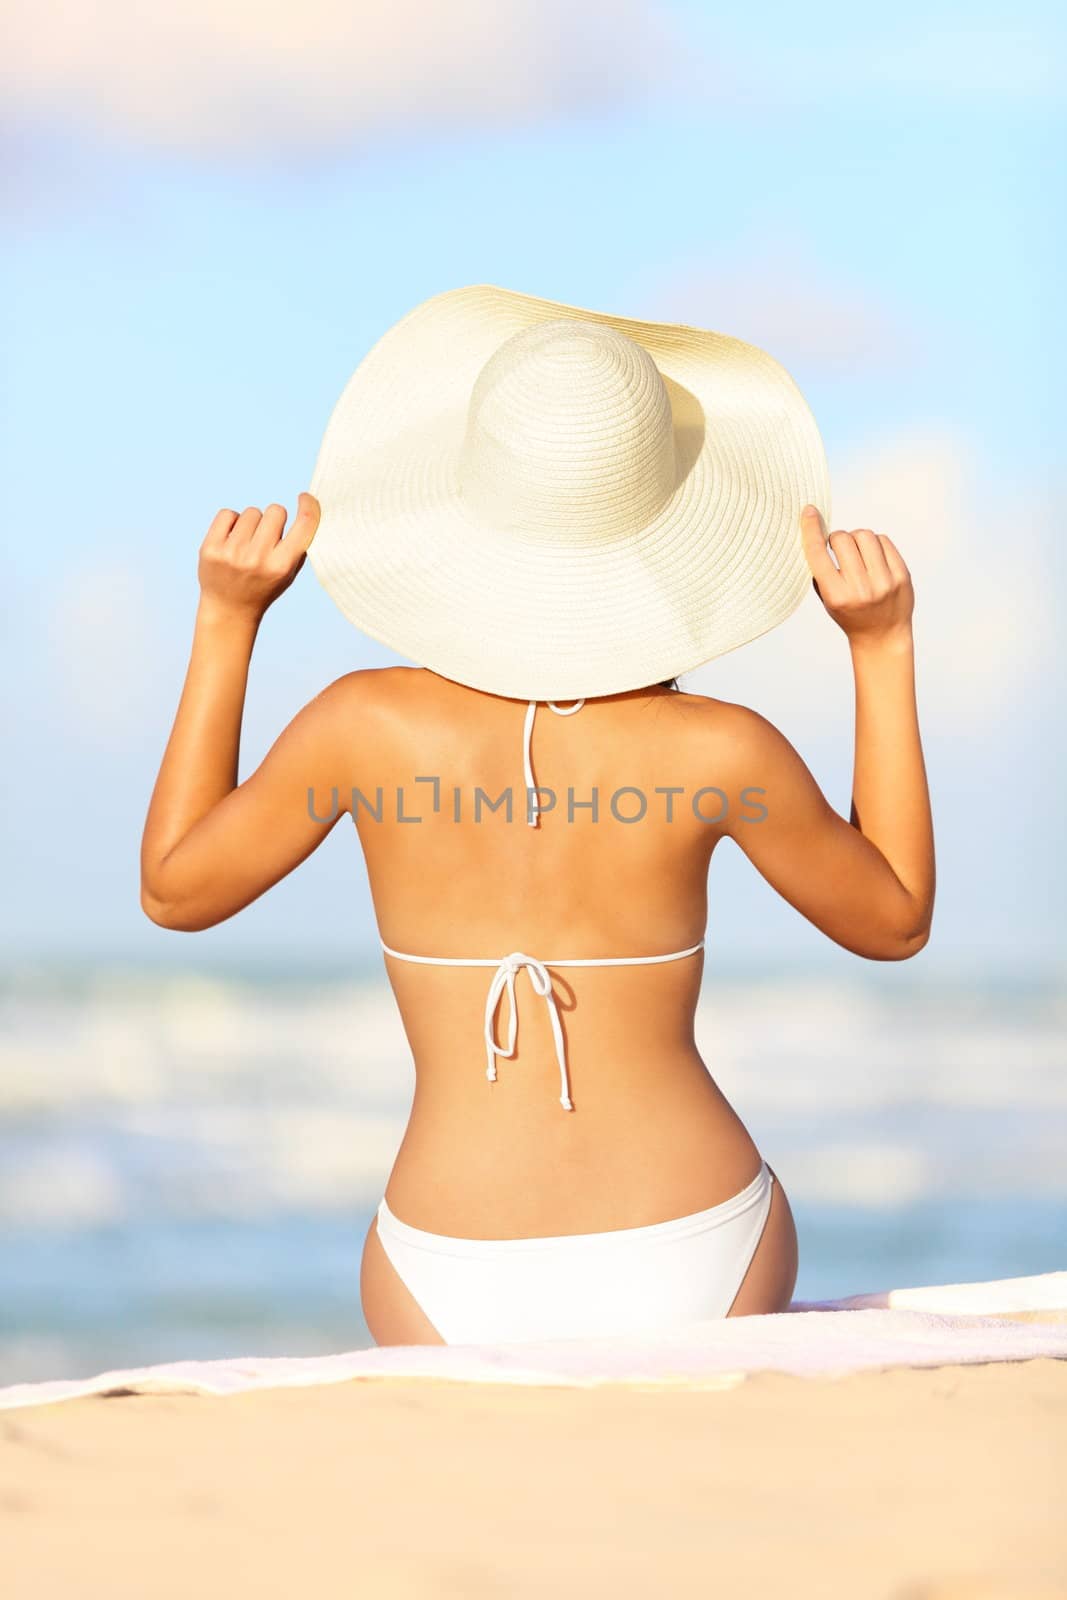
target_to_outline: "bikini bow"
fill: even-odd
[[[515,951],[504,957],[495,970],[487,993],[484,1034],[487,1050],[487,1078],[491,1082],[498,1080],[496,1057],[513,1058],[516,1046],[518,1019],[514,980],[521,969],[527,970],[534,992],[545,1000],[549,1014],[560,1072],[561,1088],[560,1102],[564,1109],[573,1110],[567,1073],[566,1050],[561,1021],[549,971],[544,963],[522,952]],[[505,992],[508,998],[509,1010],[506,1048],[497,1042],[495,1024],[498,1007]]]

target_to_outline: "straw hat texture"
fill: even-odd
[[[796,382],[768,352],[721,332],[600,313],[490,285],[449,289],[419,304],[384,333],[359,364],[330,416],[310,484],[323,512],[308,558],[322,584],[352,624],[408,659],[465,685],[511,698],[561,701],[623,692],[686,672],[763,634],[790,616],[811,587],[798,519],[809,501],[830,521],[829,467],[816,422]]]

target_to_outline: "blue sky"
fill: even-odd
[[[229,925],[191,939],[152,928],[138,908],[135,865],[143,815],[180,686],[195,603],[195,549],[218,506],[296,502],[336,397],[366,349],[409,307],[446,287],[485,281],[598,309],[715,327],[769,348],[798,380],[817,416],[830,458],[834,525],[872,526],[897,540],[917,579],[920,688],[939,836],[939,905],[927,966],[1045,967],[1056,954],[1063,857],[1059,836],[1055,597],[1061,592],[1063,191],[1062,34],[1051,7],[905,6],[880,20],[841,6],[765,6],[729,16],[706,4],[485,4],[309,4],[258,10],[203,0],[146,21],[126,0],[106,0],[99,27],[49,53],[60,0],[48,0],[15,43],[5,98],[19,153],[6,156],[2,283],[7,349],[2,452],[8,520],[4,739],[15,780],[7,797],[4,944],[9,954],[314,960],[371,948],[374,931],[353,838],[340,830],[297,875]],[[691,686],[752,704],[779,722],[847,813],[852,710],[843,642],[812,600],[783,629],[694,676]],[[252,671],[243,771],[322,684],[350,667],[394,659],[349,628],[306,570],[263,626]],[[855,966],[777,901],[741,862],[713,868],[712,905],[724,954]]]

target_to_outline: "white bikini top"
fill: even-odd
[[[414,955],[391,948],[382,939],[381,946],[385,954],[410,963],[443,966],[494,968],[485,1003],[484,1033],[487,1055],[486,1077],[491,1082],[497,1081],[497,1057],[513,1058],[517,1039],[517,1018],[515,979],[519,970],[526,969],[535,993],[546,1000],[559,1068],[561,1088],[560,1103],[565,1110],[574,1110],[569,1090],[565,1040],[549,969],[553,967],[601,967],[661,964],[693,955],[703,948],[704,939],[683,950],[652,956],[542,960],[516,950],[501,958],[457,958]],[[538,827],[540,814],[531,758],[531,740],[537,701],[530,701],[525,716],[523,740],[524,774],[528,798],[528,823]],[[506,1048],[497,1041],[494,1022],[504,991],[508,995],[509,1013]],[[552,702],[543,702],[559,715],[572,715],[584,706],[583,698],[563,709]]]

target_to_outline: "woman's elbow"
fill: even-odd
[[[909,959],[919,953],[929,941],[930,928],[925,928],[903,937],[883,959],[903,961]]]
[[[877,951],[873,953],[873,959],[889,961],[901,961],[909,959],[919,953],[928,944],[931,928],[931,919],[929,915],[917,921],[911,921],[904,927],[897,927],[887,932]]]
[[[163,898],[149,890],[147,886],[142,884],[140,896],[141,907],[147,917],[156,925],[167,930],[187,932],[200,931],[212,924],[195,916],[190,908]]]
[[[929,910],[919,913],[911,906],[902,915],[899,908],[883,908],[877,916],[869,905],[862,920],[851,921],[844,929],[835,929],[830,936],[844,948],[863,959],[882,962],[907,960],[919,953],[929,941],[931,928],[931,914]]]

